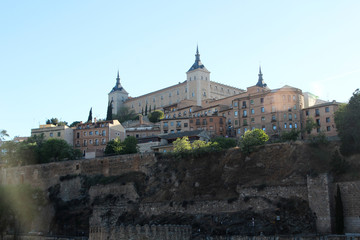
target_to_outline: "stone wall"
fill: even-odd
[[[113,228],[90,227],[89,240],[99,240],[103,239],[112,240],[149,240],[186,240],[191,239],[191,226],[173,225],[146,225],[142,226],[138,225],[134,226],[130,225],[126,226],[122,225],[121,226]]]
[[[339,186],[341,193],[343,205],[344,213],[344,218],[345,232],[350,233],[360,233],[360,181],[356,181],[358,182],[340,182],[336,184],[339,185]]]
[[[154,153],[147,153],[145,154],[119,155],[118,156],[106,157],[88,160],[80,160],[57,162],[45,164],[33,165],[9,168],[1,168],[0,184],[16,184],[23,183],[44,189],[56,184],[59,183],[59,176],[76,175],[80,174],[87,175],[96,175],[101,174],[108,176],[120,175],[132,171],[140,171],[148,174],[148,166],[156,162],[156,159]]]
[[[308,177],[307,182],[309,203],[310,207],[316,216],[316,223],[317,231],[324,233],[332,233],[332,222],[333,222],[331,210],[331,202],[332,192],[330,186],[331,180],[327,174],[321,174],[316,177]]]

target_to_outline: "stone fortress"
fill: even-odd
[[[236,137],[240,137],[248,130],[256,128],[262,129],[270,136],[279,137],[282,132],[294,129],[302,129],[306,124],[308,118],[314,119],[318,127],[309,133],[305,133],[300,137],[305,138],[309,135],[324,132],[327,137],[336,137],[336,127],[334,121],[334,113],[338,107],[339,103],[335,101],[329,102],[317,99],[313,94],[304,92],[300,89],[286,85],[277,89],[270,89],[264,81],[261,67],[259,68],[258,81],[255,85],[249,87],[245,90],[211,81],[210,73],[201,61],[199,51],[197,47],[194,63],[186,73],[186,80],[178,84],[137,97],[131,98],[120,82],[120,78],[118,73],[115,86],[108,95],[108,100],[112,105],[113,114],[117,114],[120,107],[125,106],[140,114],[144,114],[145,109],[152,110],[159,109],[165,112],[165,118],[161,122],[161,134],[172,133],[194,130],[203,130],[217,132],[217,135]],[[192,117],[196,123],[196,118],[207,117],[207,119],[201,119],[197,121],[208,122],[214,119],[208,119],[209,116],[222,116],[226,118],[226,124],[223,131],[215,131],[207,126],[197,126],[189,127]],[[170,126],[177,126],[171,129]]]

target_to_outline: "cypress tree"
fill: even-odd
[[[113,120],[112,117],[112,104],[110,103],[113,103],[109,101],[107,111],[107,115],[106,120],[108,120],[106,121]]]
[[[87,122],[92,122],[92,106],[91,109],[90,109],[88,118]]]
[[[142,106],[142,113],[140,114],[144,115],[144,108]]]
[[[148,111],[148,107],[146,103],[145,112],[145,116],[147,116]]]
[[[343,209],[343,205],[341,197],[341,194],[340,189],[338,184],[337,187],[337,192],[335,198],[335,228],[336,234],[344,234],[344,220]]]
[[[149,107],[149,113],[151,113],[151,104]]]

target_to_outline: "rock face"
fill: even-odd
[[[323,204],[316,197],[326,189],[326,206],[330,209],[332,197],[331,187],[324,186],[332,183],[321,181],[327,177],[317,176],[319,172],[328,172],[330,155],[325,149],[314,149],[304,144],[291,144],[287,143],[262,146],[248,156],[243,156],[240,150],[235,148],[225,152],[197,155],[189,155],[185,158],[143,155],[126,156],[126,159],[106,158],[84,162],[66,163],[69,171],[59,174],[58,180],[52,178],[48,193],[54,213],[49,229],[44,230],[59,234],[84,235],[94,234],[112,232],[140,227],[142,234],[148,226],[191,226],[191,239],[202,239],[212,236],[260,235],[261,231],[264,235],[283,234],[314,233],[316,225],[322,226],[325,232],[331,231],[331,211],[319,206]],[[17,171],[9,169],[6,176],[15,176]],[[28,176],[33,176],[31,169],[26,169]],[[39,176],[44,176],[37,167]],[[37,179],[36,183],[40,186],[41,180]]]

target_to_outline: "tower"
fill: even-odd
[[[128,94],[125,89],[121,86],[119,74],[119,71],[118,71],[116,80],[116,84],[108,95],[108,99],[112,106],[112,114],[117,114],[119,108],[123,106],[125,101],[128,99]]]
[[[261,71],[261,66],[259,66],[259,72],[258,77],[259,75],[258,81],[256,85],[256,86],[261,87],[267,87],[267,85],[264,81],[262,76],[263,76],[262,72]]]
[[[202,63],[200,59],[200,55],[197,47],[196,53],[195,56],[195,62],[187,72],[187,99],[194,100],[195,100],[197,105],[201,106],[201,101],[210,97],[210,73],[205,67]]]

